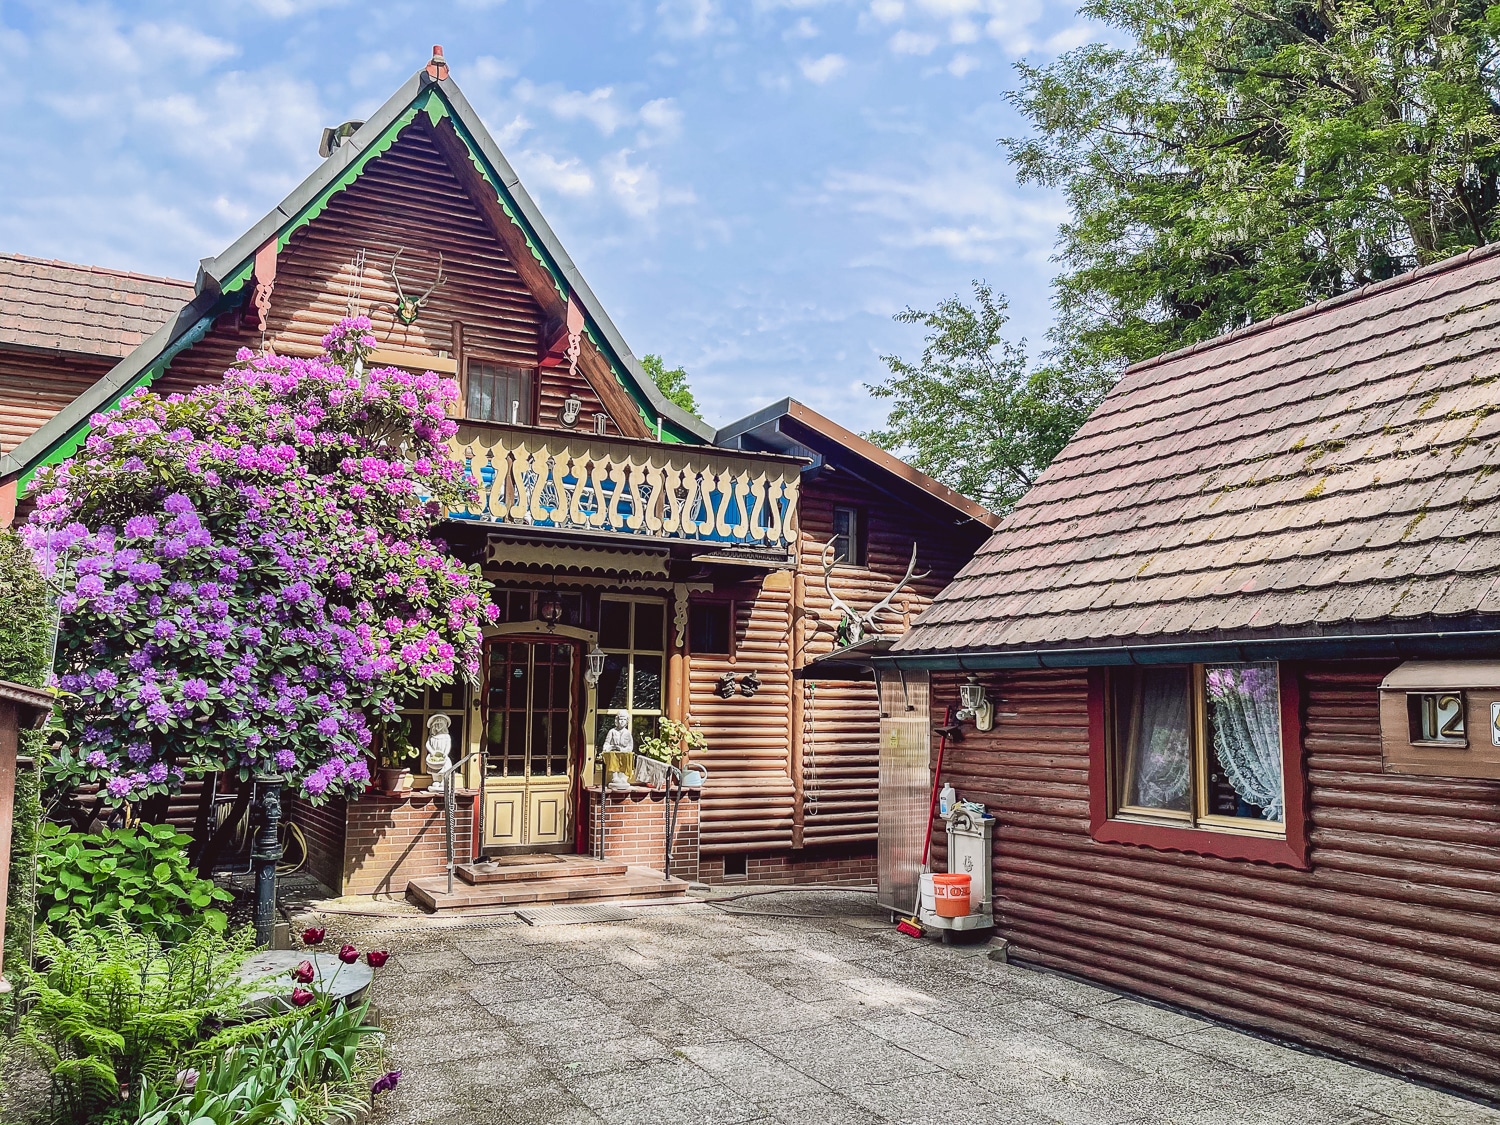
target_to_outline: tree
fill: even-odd
[[[1060,230],[1051,368],[1113,375],[1131,363],[1485,243],[1500,233],[1500,119],[1496,70],[1500,9],[1472,0],[1203,0],[1187,5],[1154,0],[1087,0],[1081,12],[1126,34],[1133,46],[1085,45],[1044,66],[1019,65],[1021,84],[1008,98],[1034,125],[1033,135],[1003,141],[1022,181],[1061,187],[1073,213]]]
[[[311,800],[358,795],[367,780],[371,727],[392,715],[409,692],[478,671],[482,621],[494,613],[478,569],[455,560],[431,533],[448,509],[473,489],[444,443],[457,427],[445,415],[459,393],[453,380],[362,366],[375,342],[365,318],[343,320],[324,340],[326,356],[311,360],[241,353],[222,383],[165,398],[139,389],[93,420],[94,431],[73,459],[39,474],[37,508],[24,533],[44,572],[65,578],[57,666],[71,738],[53,765],[63,780],[100,782],[112,801],[162,798],[190,771],[281,772]]]
[[[640,359],[642,367],[668,399],[694,416],[701,418],[696,400],[689,386],[687,372],[681,366],[671,369],[667,369],[662,358],[654,354],[647,354]]]
[[[871,440],[908,458],[920,469],[998,512],[1009,509],[1091,413],[1108,381],[1047,367],[1029,375],[1025,345],[1005,339],[1007,300],[982,281],[973,282],[975,304],[971,306],[958,295],[944,300],[930,313],[907,308],[895,320],[929,328],[920,363],[911,363],[894,355],[882,356],[892,377],[868,388],[874,396],[892,401],[885,428],[868,435]]]

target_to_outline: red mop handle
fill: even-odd
[[[922,858],[921,867],[926,868],[930,852],[931,832],[938,800],[938,795],[941,782],[941,773],[947,741],[946,728],[952,723],[952,709],[950,705],[945,712],[944,729],[941,733],[935,773],[931,791]]]

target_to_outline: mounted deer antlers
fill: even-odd
[[[849,647],[862,641],[871,630],[877,631],[876,618],[882,611],[890,610],[894,597],[911,582],[929,576],[931,570],[915,573],[917,557],[917,542],[913,542],[911,557],[904,576],[883,599],[862,614],[838,597],[831,587],[830,578],[837,561],[832,554],[837,537],[824,544],[821,561],[824,586],[833,608],[841,614],[835,633],[835,644],[837,648]]]
[[[437,272],[432,284],[420,295],[414,298],[405,296],[397,272],[397,263],[404,252],[404,247],[398,250],[392,259],[389,271],[396,288],[397,296],[395,307],[397,317],[404,325],[412,325],[417,319],[421,309],[436,289],[447,280],[443,270],[443,258],[441,252],[438,253],[438,265]]]

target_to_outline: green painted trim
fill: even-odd
[[[161,376],[180,353],[203,339],[223,310],[216,307],[215,311],[201,318],[185,333],[170,345],[155,362],[123,387],[95,413],[102,413],[116,408],[123,397],[143,386],[148,386]],[[25,495],[27,486],[38,470],[47,465],[59,464],[75,455],[93,431],[91,425],[83,425],[51,450],[17,480],[17,498]]]

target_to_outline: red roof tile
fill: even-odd
[[[0,254],[0,345],[122,359],[178,312],[194,295],[193,283],[10,254]]]
[[[1500,348],[1500,247],[1489,247],[1132,367],[981,550],[895,647],[898,653],[1265,637],[1383,620],[1450,619],[1500,610]]]

